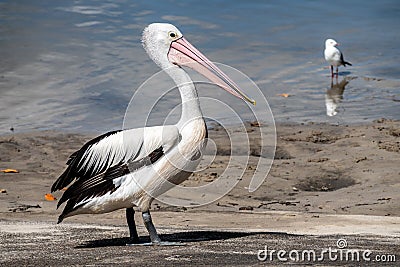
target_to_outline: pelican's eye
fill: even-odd
[[[177,36],[177,34],[175,32],[169,32],[169,37],[173,38],[174,40]]]

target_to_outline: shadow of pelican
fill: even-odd
[[[169,234],[161,234],[160,236],[163,241],[174,242],[179,242],[183,244],[187,243],[198,242],[221,240],[226,240],[231,239],[251,236],[258,235],[268,235],[291,236],[299,236],[282,232],[267,232],[263,231],[257,232],[235,232],[229,231],[207,230],[203,231],[194,231],[180,232]],[[102,239],[87,241],[75,247],[76,248],[93,248],[104,247],[121,246],[125,246],[129,242],[129,238],[114,238]],[[140,243],[145,243],[151,241],[147,236],[140,236]]]

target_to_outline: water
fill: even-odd
[[[212,60],[232,66],[249,76],[259,87],[268,100],[276,121],[281,122],[303,122],[360,123],[383,117],[400,119],[400,66],[399,62],[400,32],[400,1],[219,1],[131,1],[127,0],[111,1],[52,1],[10,0],[0,2],[0,133],[7,133],[12,126],[17,131],[25,131],[49,129],[102,132],[122,127],[123,116],[133,93],[142,83],[159,69],[147,56],[140,43],[141,32],[148,23],[164,21],[172,23],[179,27],[187,39]],[[333,85],[348,82],[341,94],[332,100],[331,79],[323,57],[324,40],[330,36],[342,44],[341,48],[347,60],[353,63],[353,67],[341,68],[338,81],[333,80]],[[229,99],[230,105],[239,107],[244,118],[252,119],[246,107],[220,90],[199,88],[200,96],[214,96],[221,99]],[[154,110],[152,118],[163,117],[179,100],[176,90],[166,96],[160,107]],[[326,101],[335,102],[337,115],[327,116]],[[214,108],[213,115],[229,121],[230,116]],[[133,108],[139,112],[142,108],[139,104]],[[277,95],[282,93],[290,94],[288,98]]]

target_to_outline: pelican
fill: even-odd
[[[59,200],[57,208],[66,201],[64,209],[58,219],[58,223],[62,222],[65,218],[80,214],[98,214],[110,212],[120,209],[126,209],[126,217],[130,235],[129,244],[138,244],[139,240],[134,219],[134,206],[142,212],[143,221],[151,239],[150,245],[168,245],[168,242],[162,242],[153,224],[150,212],[151,202],[158,196],[186,180],[196,168],[206,143],[207,129],[203,118],[195,85],[182,67],[186,66],[195,70],[223,89],[243,100],[255,105],[255,101],[244,94],[238,86],[213,63],[209,60],[183,37],[182,33],[174,25],[163,23],[152,23],[143,30],[142,41],[145,50],[152,60],[170,76],[176,84],[179,90],[182,102],[182,112],[178,124],[112,131],[99,136],[89,141],[69,157],[66,169],[52,185],[52,192],[68,187]]]
[[[352,64],[348,62],[345,61],[342,52],[336,47],[340,45],[335,40],[331,39],[327,39],[325,42],[325,48],[324,53],[325,59],[330,65],[331,72],[331,76],[334,77],[333,67],[335,66],[336,68],[336,75],[338,75],[338,67],[342,65],[346,67],[346,65],[348,65],[352,66]]]

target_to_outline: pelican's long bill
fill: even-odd
[[[256,104],[256,101],[250,98],[241,91],[238,85],[235,83],[223,72],[213,63],[209,60],[199,51],[184,38],[182,37],[171,43],[170,49],[168,53],[168,58],[171,63],[192,68],[219,86],[237,97],[247,101],[254,105]]]

